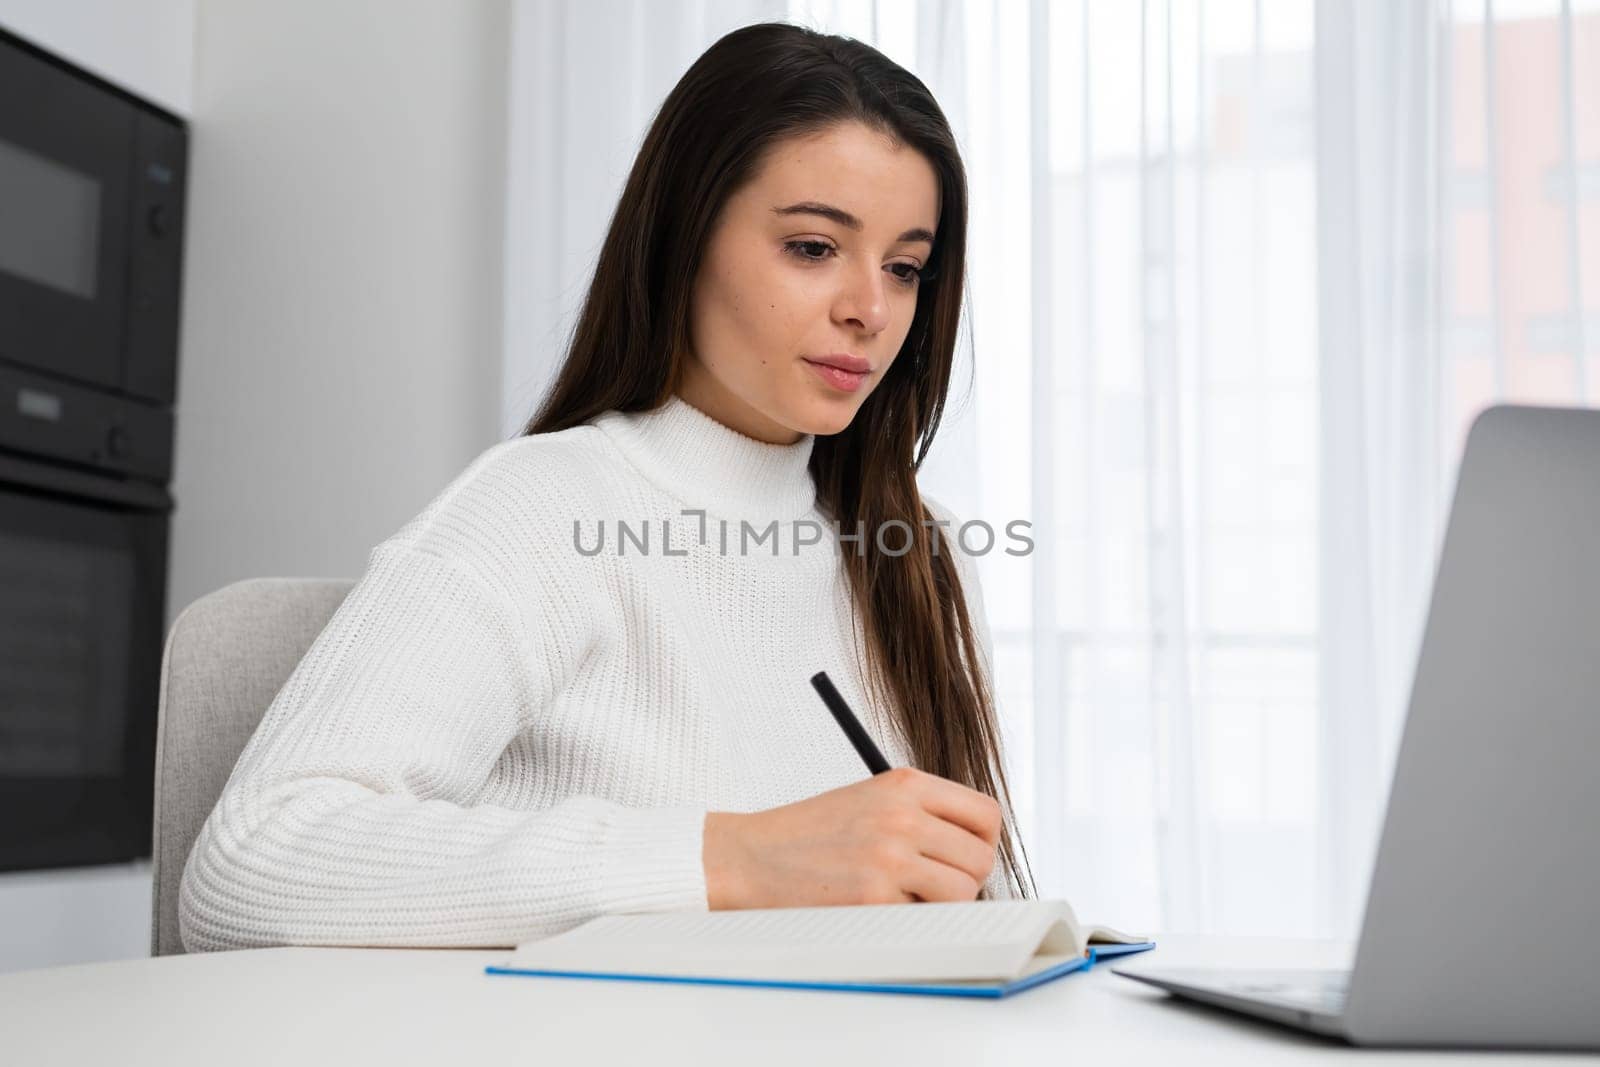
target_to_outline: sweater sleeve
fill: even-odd
[[[576,795],[539,811],[479,803],[507,747],[559,690],[577,652],[550,639],[558,626],[533,639],[500,593],[459,563],[408,544],[388,541],[372,552],[367,569],[272,703],[237,764],[186,863],[179,898],[180,936],[189,951],[283,945],[500,947],[548,935],[608,912],[706,909],[702,808],[630,808],[597,796]]]

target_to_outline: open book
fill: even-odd
[[[490,974],[670,981],[999,997],[1090,966],[1096,958],[1154,948],[1153,941],[1100,926],[1080,926],[1065,900],[1006,900],[764,909],[712,912],[605,915],[555,936],[519,945],[505,965],[487,967]]]

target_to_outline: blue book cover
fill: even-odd
[[[1155,941],[1131,944],[1097,945],[1091,948],[1087,956],[1071,958],[1009,982],[917,983],[894,983],[795,981],[528,969],[505,966],[488,966],[486,974],[624,981],[638,981],[714,985],[969,997],[996,999],[1027,990],[1074,972],[1090,969],[1098,959],[1154,949]]]
[[[554,936],[522,943],[507,962],[484,969],[491,975],[758,987],[994,998],[1008,996],[1092,967],[1098,959],[1153,949],[1155,942],[1104,927],[1080,927],[1065,900],[1008,900],[607,915]]]

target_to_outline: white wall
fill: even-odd
[[[134,93],[186,117],[190,113],[196,0],[0,0],[0,26]]]
[[[193,122],[168,619],[200,595],[240,578],[267,575],[356,576],[370,548],[406,521],[498,434],[508,2],[310,0],[143,0],[138,4],[0,0],[0,23],[190,117]],[[0,876],[0,971],[146,954],[150,904],[148,863]]]
[[[356,576],[373,546],[396,530],[497,436],[508,9],[503,0],[366,2],[209,0],[197,11],[194,122],[176,467],[170,611],[231,581],[254,576]]]

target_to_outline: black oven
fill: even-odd
[[[169,499],[164,488],[86,475],[0,454],[0,694],[0,862],[1,871],[124,861],[150,854],[155,712],[164,621]]]
[[[118,862],[149,855],[158,674],[164,634],[187,131],[176,117],[0,29],[0,813],[0,871]]]

